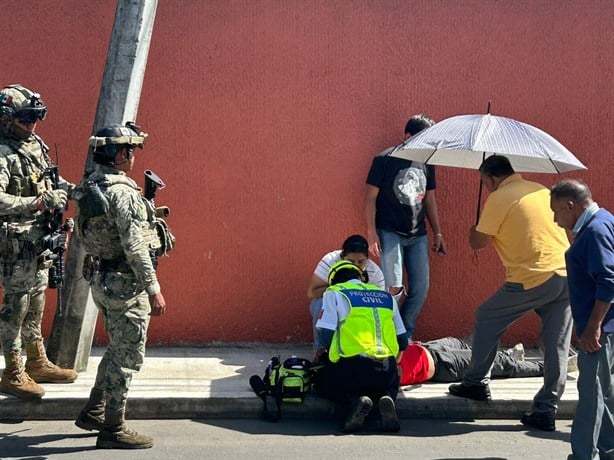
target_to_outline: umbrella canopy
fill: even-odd
[[[493,155],[503,155],[508,157],[515,172],[558,173],[587,168],[570,151],[554,138],[545,132],[531,125],[508,118],[486,114],[484,115],[460,115],[443,120],[417,134],[395,148],[391,156],[413,160],[428,164],[477,169],[486,157]]]

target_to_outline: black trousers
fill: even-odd
[[[336,363],[327,363],[317,376],[315,384],[316,389],[322,396],[339,403],[343,403],[363,395],[369,397],[375,402],[386,395],[396,399],[399,387],[399,377],[394,356],[379,360],[367,357],[358,356],[349,358],[342,358]]]

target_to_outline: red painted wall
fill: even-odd
[[[488,100],[493,100],[493,114],[516,118],[547,130],[574,152],[591,170],[569,175],[587,180],[600,204],[612,209],[610,150],[614,142],[612,82],[614,73],[613,33],[614,3],[607,0],[580,0],[576,2],[469,0],[463,2],[398,0],[328,1],[223,0],[202,2],[160,0],[137,121],[151,133],[145,151],[137,157],[138,181],[145,167],[157,171],[169,185],[156,200],[173,208],[169,221],[178,236],[178,247],[161,264],[160,275],[169,308],[165,317],[151,320],[150,343],[170,344],[224,342],[309,342],[312,331],[305,292],[312,270],[322,254],[338,247],[347,235],[365,231],[363,211],[364,181],[373,155],[400,140],[405,121],[414,113],[425,112],[438,120],[460,113],[485,113]],[[38,130],[49,144],[58,146],[63,175],[75,182],[80,178],[95,110],[114,14],[114,2],[1,0],[0,13],[6,19],[0,32],[2,46],[1,85],[19,82],[41,93],[51,111]],[[465,240],[475,217],[479,176],[473,171],[439,167],[437,191],[442,228],[450,249],[445,257],[433,256],[431,292],[418,322],[417,338],[471,334],[474,308],[503,282],[503,270],[492,248],[473,256]],[[517,322],[503,340],[535,342],[539,321],[533,314]],[[560,178],[552,175],[529,176],[549,186]],[[49,333],[55,300],[50,299],[44,330]],[[96,341],[105,341],[100,326]]]

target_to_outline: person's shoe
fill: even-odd
[[[350,411],[343,425],[343,431],[347,433],[355,432],[362,428],[365,418],[371,411],[373,407],[373,402],[368,396],[361,396],[354,401],[353,402]]]
[[[91,411],[82,410],[79,415],[75,421],[75,425],[79,428],[89,431],[101,431],[105,428],[103,416],[95,414],[95,412]]]
[[[488,385],[481,384],[477,385],[469,385],[462,383],[457,384],[453,384],[449,386],[449,394],[455,396],[462,397],[478,401],[491,401],[491,395],[490,390]]]
[[[25,367],[25,371],[36,383],[72,383],[77,379],[78,375],[76,371],[72,369],[67,369],[61,368],[48,360],[42,339],[31,343],[27,343],[25,348],[27,356]]]
[[[525,352],[524,347],[522,343],[517,343],[513,347],[506,350],[505,353],[507,354],[514,359],[518,361],[524,361],[525,359]]]
[[[101,431],[105,427],[104,423],[105,407],[105,396],[103,391],[94,387],[90,393],[90,397],[84,408],[83,408],[75,421],[75,425],[80,428],[89,431]]]
[[[384,396],[379,399],[378,404],[378,408],[380,413],[381,419],[381,427],[382,431],[387,432],[398,432],[400,429],[400,424],[396,410],[394,400],[389,396]]]
[[[22,361],[21,351],[4,351],[6,367],[3,372],[0,381],[0,392],[7,393],[22,399],[40,399],[45,394],[45,390],[32,379],[24,369]]]
[[[520,420],[523,425],[534,427],[544,431],[555,431],[555,412],[527,412],[522,415]]]
[[[105,423],[97,438],[96,447],[103,449],[144,449],[153,447],[153,438],[139,433],[129,428],[125,424],[125,405],[117,409],[111,409],[107,406],[105,409]]]
[[[124,425],[114,426],[107,426],[99,433],[95,447],[103,449],[144,449],[153,447],[153,438],[140,434]]]

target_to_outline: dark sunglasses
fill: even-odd
[[[25,124],[31,124],[36,122],[39,120],[44,120],[47,112],[47,108],[29,108],[21,110],[15,114],[15,118]]]

